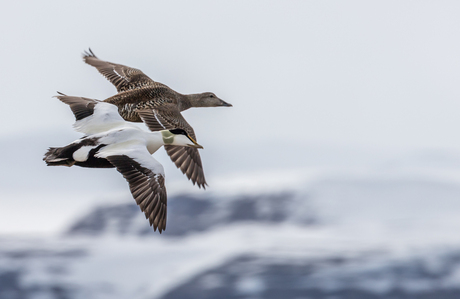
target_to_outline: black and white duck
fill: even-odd
[[[43,160],[50,166],[74,166],[101,168],[115,167],[129,183],[130,190],[136,202],[145,214],[154,230],[158,229],[160,233],[166,228],[167,198],[165,183],[165,176],[163,166],[150,155],[155,152],[163,145],[177,146],[196,149],[202,148],[187,132],[180,128],[163,130],[152,132],[145,131],[135,125],[125,121],[119,114],[117,106],[112,104],[87,98],[67,96],[61,94],[58,99],[69,105],[76,118],[74,126],[75,130],[86,135],[82,138],[77,140],[64,147],[52,147],[48,149]],[[139,115],[143,118],[145,112],[139,110]],[[145,116],[149,116],[151,112],[146,111]],[[151,120],[143,119],[148,124]]]

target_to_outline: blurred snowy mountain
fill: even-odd
[[[314,223],[314,218],[310,209],[306,206],[308,202],[288,193],[277,194],[237,196],[219,198],[208,196],[202,198],[184,195],[171,198],[168,202],[168,217],[167,230],[161,235],[176,237],[207,231],[230,225],[250,222],[264,224],[284,223],[285,222],[306,225]],[[70,236],[81,235],[97,236],[108,235],[136,235],[149,237],[158,233],[148,226],[148,222],[135,204],[132,203],[98,207],[70,227],[66,234]],[[299,214],[299,210],[304,211]]]
[[[231,195],[178,195],[169,197],[168,228],[162,235],[154,233],[135,204],[100,205],[79,218],[59,237],[35,238],[4,237],[0,239],[0,298],[251,298],[458,298],[460,294],[460,240],[458,233],[460,226],[460,187],[457,183],[415,178],[390,179],[386,176],[355,175],[306,180],[296,188],[275,192],[268,188],[266,192],[238,193]]]

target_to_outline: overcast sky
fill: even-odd
[[[57,90],[73,95],[81,95],[102,99],[114,95],[115,89],[91,67],[81,62],[80,54],[89,46],[102,59],[139,68],[152,78],[184,93],[211,91],[234,105],[234,109],[191,109],[186,116],[195,127],[200,140],[211,142],[216,138],[243,141],[276,138],[285,141],[300,138],[310,142],[411,147],[460,147],[460,138],[456,138],[460,122],[459,84],[460,80],[460,3],[455,1],[161,1],[81,1],[73,3],[57,1],[24,1],[4,6],[0,13],[2,82],[1,135],[20,132],[41,131],[58,126],[67,126],[69,118],[66,107],[51,98]]]
[[[235,107],[229,108],[192,109],[183,113],[212,159],[203,152],[208,177],[219,159],[235,159],[232,148],[238,148],[242,160],[261,159],[260,164],[284,159],[287,154],[306,159],[302,148],[313,145],[327,145],[333,147],[371,148],[384,150],[460,149],[459,129],[460,125],[460,2],[456,1],[132,1],[82,1],[75,2],[51,1],[22,1],[3,5],[0,11],[1,109],[0,141],[19,140],[26,143],[29,137],[50,139],[60,131],[53,146],[65,144],[80,136],[72,132],[73,117],[68,108],[53,97],[58,90],[67,94],[103,99],[115,94],[115,88],[93,68],[82,62],[81,53],[90,46],[100,59],[139,68],[154,80],[161,82],[182,93],[212,91]],[[11,177],[11,171],[15,157],[8,157],[8,164],[3,163],[2,177]],[[32,146],[30,154],[39,164],[43,153]],[[23,162],[17,162],[22,171],[29,166]],[[3,190],[13,183],[6,181]],[[276,144],[276,152],[269,149]],[[284,153],[283,146],[290,149]]]

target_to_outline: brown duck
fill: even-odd
[[[140,70],[122,65],[103,61],[96,57],[94,53],[90,50],[84,53],[83,58],[86,63],[94,67],[116,87],[119,93],[103,101],[116,105],[121,116],[127,121],[138,122],[144,121],[151,131],[158,131],[179,128],[184,130],[196,141],[194,130],[179,113],[192,107],[232,107],[232,105],[218,98],[214,93],[208,92],[197,94],[181,94],[161,83],[152,80]],[[203,188],[207,185],[204,174],[201,159],[197,149],[188,147],[166,145],[165,149],[173,162],[193,183]]]

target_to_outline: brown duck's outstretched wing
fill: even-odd
[[[150,224],[156,232],[157,227],[160,233],[166,228],[167,210],[167,197],[163,169],[161,165],[147,152],[140,156],[146,165],[136,161],[136,156],[131,157],[127,155],[116,155],[108,156],[107,159],[123,176],[129,184],[130,190],[137,204],[145,215],[149,220]]]
[[[119,64],[117,64],[101,60],[95,56],[95,55],[90,48],[89,50],[84,52],[83,56],[83,60],[88,64],[94,67],[115,86],[118,92],[149,86],[155,87],[164,86],[163,84],[156,82],[151,79],[140,70]]]
[[[203,187],[205,189],[207,184],[205,178],[202,164],[198,149],[189,147],[165,145],[165,148],[172,161],[175,163],[176,167],[180,169],[194,185],[197,184],[199,188]],[[138,114],[151,131],[155,131],[179,128],[185,130],[192,138],[196,140],[196,137],[193,129],[178,111],[173,109],[168,110],[164,109],[144,109],[138,111]]]

